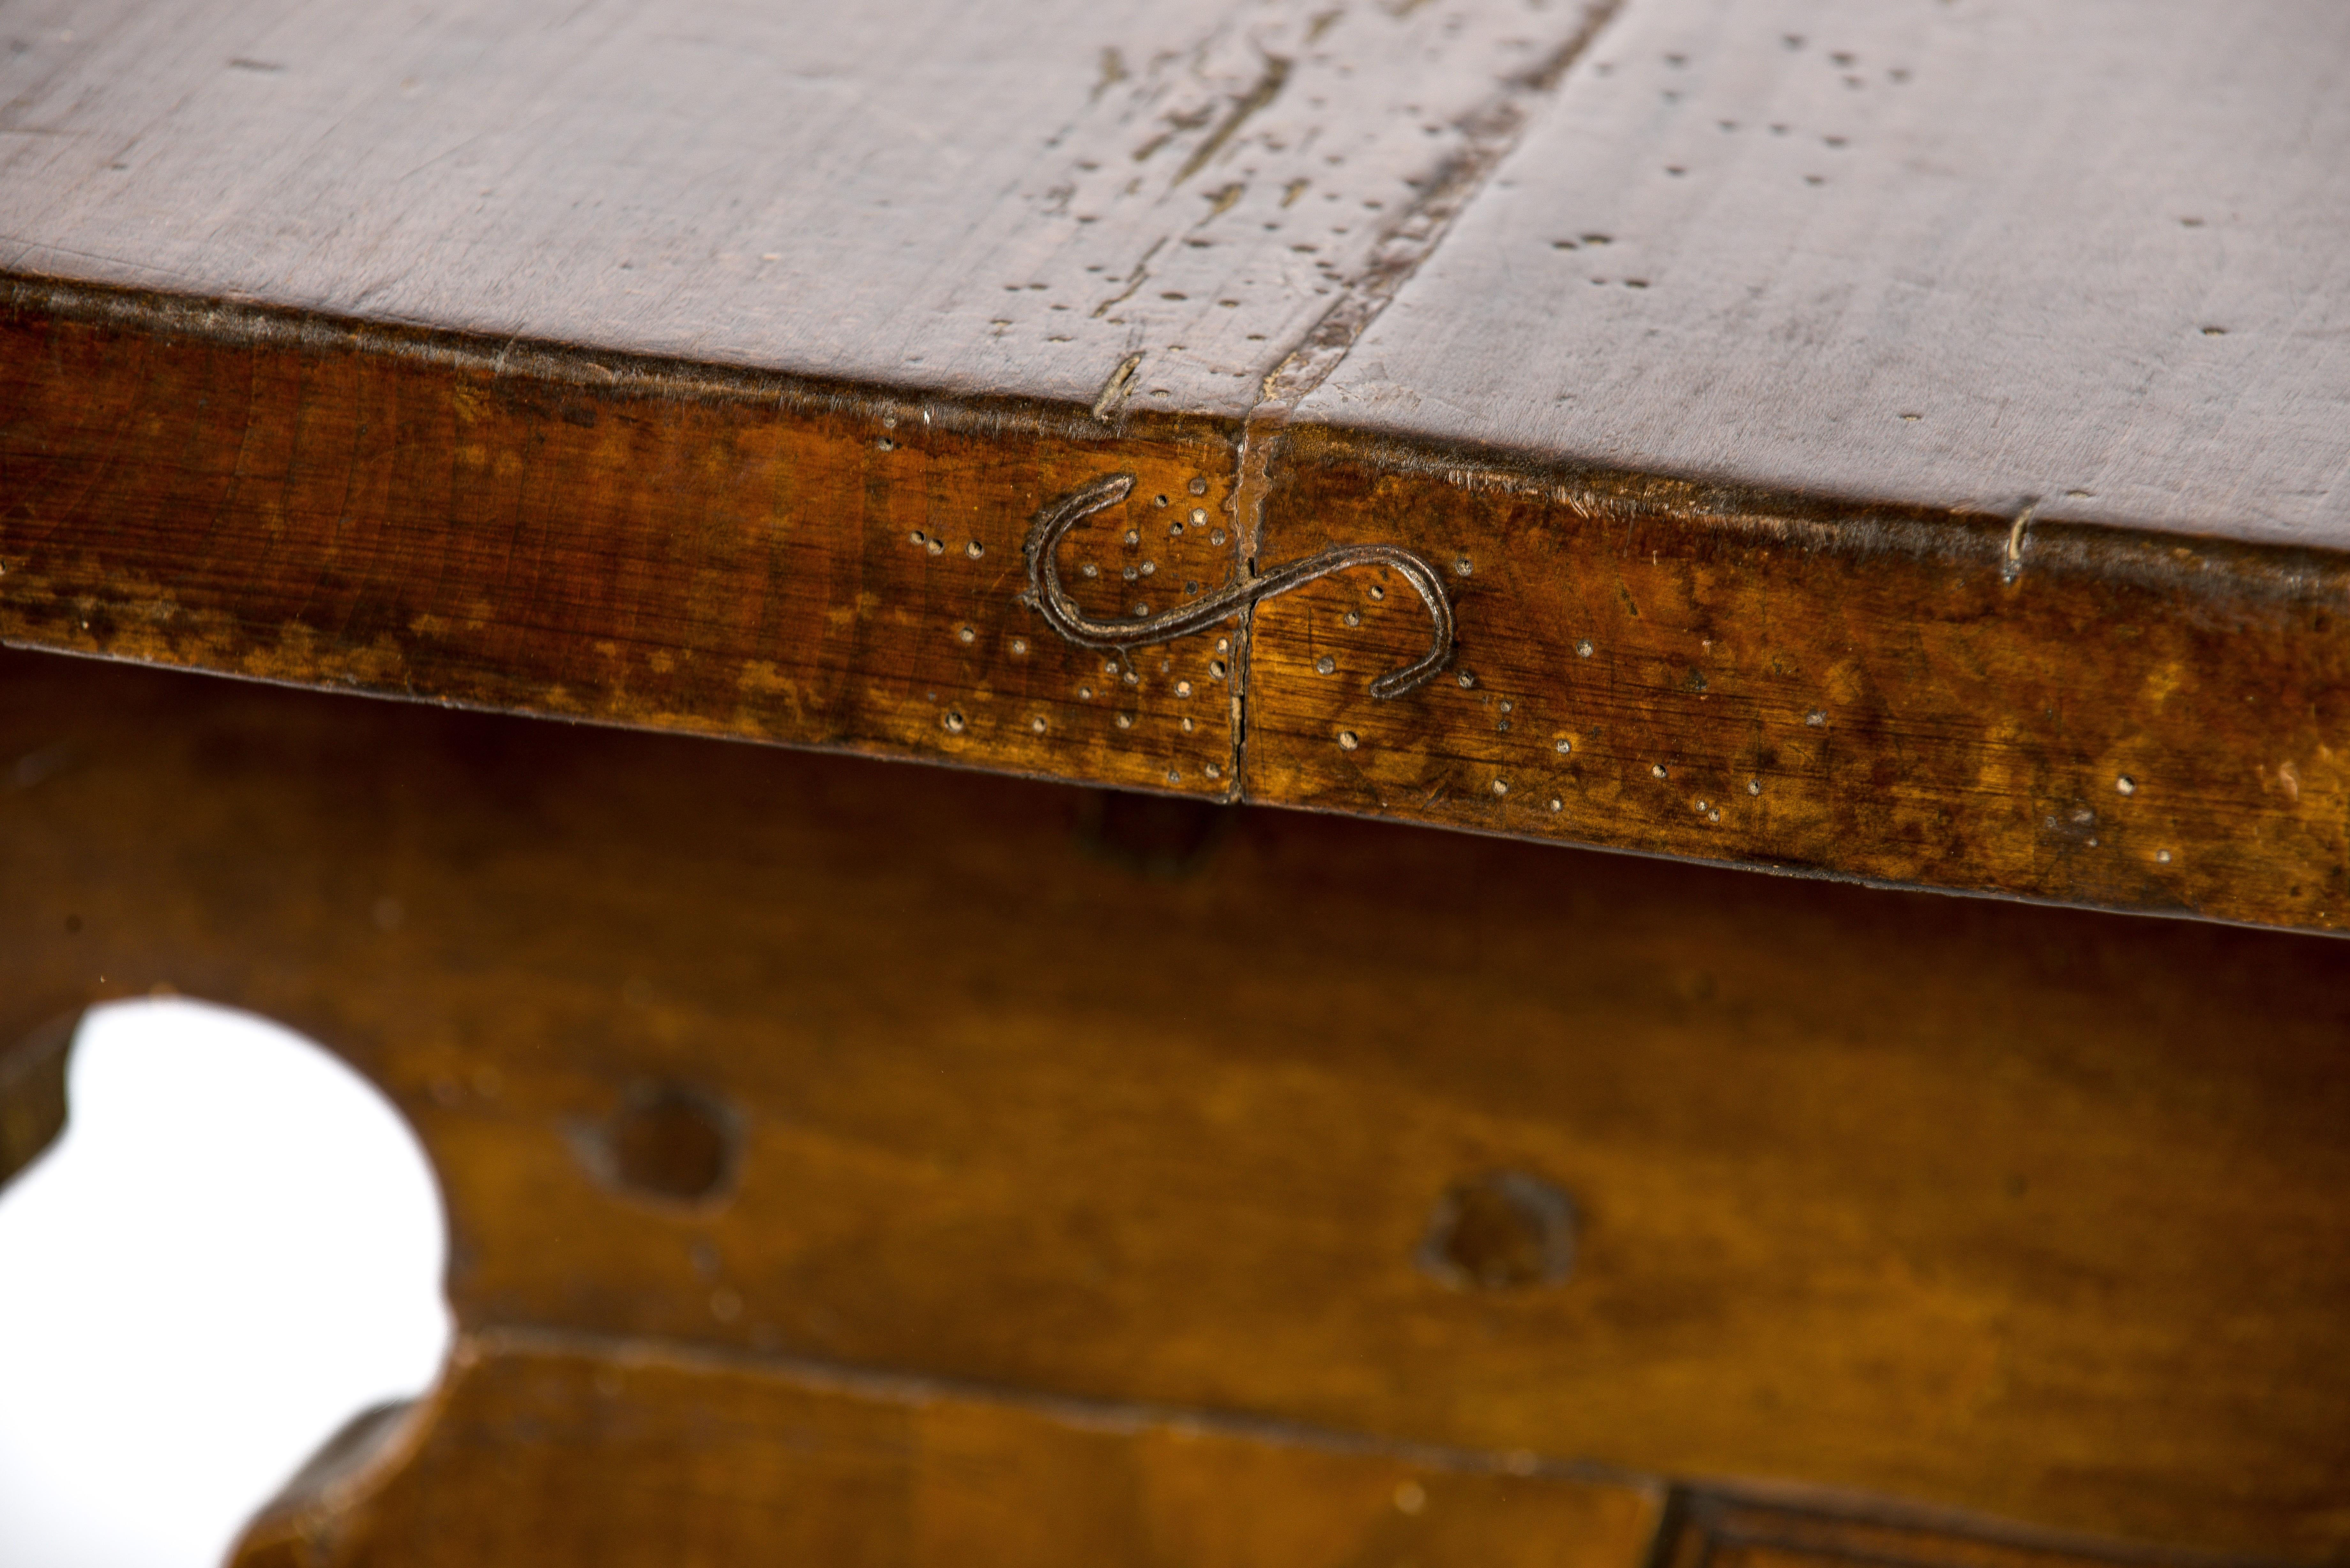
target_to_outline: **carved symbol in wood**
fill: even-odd
[[[1205,629],[1235,612],[1335,573],[1369,565],[1391,567],[1413,587],[1430,615],[1433,631],[1429,651],[1417,660],[1380,675],[1370,683],[1371,695],[1383,701],[1403,697],[1433,679],[1451,659],[1454,644],[1454,615],[1435,566],[1408,550],[1387,545],[1333,545],[1171,610],[1118,622],[1090,618],[1063,588],[1055,556],[1060,540],[1084,518],[1124,500],[1133,491],[1134,475],[1121,472],[1096,480],[1052,502],[1038,515],[1024,545],[1029,588],[1022,597],[1066,640],[1085,648],[1112,649],[1162,643]]]

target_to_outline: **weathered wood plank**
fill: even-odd
[[[24,288],[0,358],[8,514],[0,532],[0,632],[17,641],[367,691],[1346,811],[1748,864],[2326,930],[2350,922],[2350,777],[2334,743],[2350,674],[2335,620],[2350,612],[2350,564],[2330,554],[2051,524],[2034,531],[1923,509],[1846,506],[1263,425],[889,396],[836,387],[89,291]],[[1441,564],[1461,643],[1447,679],[1393,702],[1370,698],[1370,680],[1425,651],[1427,612],[1396,578],[1349,571],[1163,645],[1112,653],[1070,646],[1026,603],[1022,546],[1037,509],[1108,472],[1133,475],[1133,494],[1073,534],[1061,569],[1097,615],[1170,609],[1326,545],[1384,541]]]
[[[1023,537],[1037,501],[1117,462],[1139,481],[1131,501],[1069,548],[1068,570],[1100,562],[1102,581],[1078,584],[1106,612],[1214,591],[1237,566],[1225,514],[1232,464],[1224,433],[1206,420],[1137,417],[1114,429],[1076,411],[1011,403],[979,407],[683,366],[530,352],[519,346],[97,293],[54,290],[0,327],[0,633],[16,641],[385,694],[1222,795],[1234,773],[1231,628],[1117,660],[1064,642],[1024,606]]]
[[[73,763],[0,798],[1,988],[22,1032],[70,1003],[167,985],[276,1016],[348,1056],[412,1118],[447,1188],[454,1310],[465,1330],[556,1329],[1306,1423],[1372,1437],[1687,1477],[1800,1478],[2069,1530],[2324,1563],[2343,1543],[2350,1376],[2339,1349],[2350,1290],[2345,950],[2333,940],[1763,877],[1295,813],[1241,810],[327,697],[19,653],[1,665],[0,755],[69,754]]]
[[[2054,6],[1990,0],[1657,0],[1627,5],[1430,260],[1297,411],[1303,421],[1422,441],[1471,442],[1595,466],[1836,497],[2302,545],[2350,546],[2350,13],[2326,0],[2083,0]]]
[[[2350,784],[2339,762],[2350,390],[2341,344],[2340,17],[2287,0],[2220,20],[2182,4],[2137,26],[2103,7],[1892,5],[1849,15],[1781,0],[1646,0],[1595,36],[1599,12],[1288,5],[1026,8],[1014,26],[901,5],[790,18],[717,1],[609,20],[511,0],[464,21],[121,0],[31,30],[8,59],[0,223],[15,273],[0,361],[0,638],[447,701],[1336,809],[1779,868],[2323,930],[2350,920]],[[1095,615],[1163,612],[1336,543],[1406,545],[1449,568],[1469,687],[1367,701],[1367,660],[1405,632],[1343,626],[1369,583],[1357,571],[1163,648],[1118,662],[1062,646],[1017,593],[1016,547],[1040,507],[1121,472],[1134,496],[1087,526],[1065,562]]]
[[[1091,407],[1107,390],[1145,410],[1241,414],[1263,379],[1343,295],[1414,258],[1602,13],[1579,6],[1333,5],[1315,0],[1029,0],[1013,11],[893,0],[839,6],[677,0],[656,10],[583,10],[571,0],[502,0],[441,14],[271,0],[69,0],[16,25],[0,75],[0,266],[8,271],[269,303],[338,316],[983,398],[1005,394]]]
[[[1451,674],[1410,702],[1368,702],[1363,686],[1426,635],[1409,594],[1369,573],[1326,581],[1256,609],[1251,632],[1243,789],[1248,798],[1770,867],[2320,929],[2350,926],[2350,556],[2064,524],[2035,525],[2018,560],[2012,524],[1914,508],[1854,506],[1609,472],[1539,467],[1496,452],[1428,449],[1292,426],[1274,441],[1258,556],[1290,559],[1337,540],[1399,545],[1445,566],[1461,631]]]

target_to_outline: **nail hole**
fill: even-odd
[[[738,1130],[734,1116],[718,1099],[698,1089],[671,1083],[642,1082],[630,1085],[603,1129],[601,1140],[609,1180],[633,1195],[672,1203],[700,1205],[722,1196],[733,1179],[737,1161]]]
[[[1564,1280],[1574,1267],[1577,1218],[1573,1199],[1556,1185],[1524,1171],[1503,1170],[1455,1185],[1438,1199],[1417,1257],[1421,1269],[1453,1289],[1489,1291],[1517,1289]]]

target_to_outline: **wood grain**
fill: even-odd
[[[1655,1533],[1663,1489],[1637,1481],[1511,1469],[1482,1456],[1400,1449],[1151,1411],[1006,1397],[983,1391],[573,1336],[498,1334],[460,1345],[448,1382],[406,1426],[383,1434],[375,1472],[304,1491],[255,1523],[233,1561],[240,1568],[415,1563],[733,1564],[749,1558],[845,1564],[1181,1563],[1208,1568],[1334,1568],[1367,1561],[1639,1568]]]
[[[344,317],[968,396],[1014,395],[1091,407],[1132,358],[1120,400],[1148,410],[1238,415],[1257,400],[1260,382],[1342,298],[1408,267],[1598,16],[1568,0],[1545,7],[1131,0],[1029,0],[1012,10],[889,0],[845,6],[676,0],[651,10],[520,0],[419,13],[296,0],[43,0],[17,15],[0,78],[0,267],[40,275],[268,303]]]
[[[1775,868],[2327,930],[2350,924],[2350,753],[2337,743],[2350,715],[2350,559],[2327,554],[2051,524],[2030,528],[1920,509],[1835,505],[1616,472],[1540,466],[1492,451],[1428,450],[1291,425],[1273,443],[1258,556],[1289,560],[1339,539],[1399,545],[1445,566],[1461,631],[1451,675],[1406,703],[1367,702],[1363,686],[1425,636],[1408,591],[1370,573],[1328,580],[1256,609],[1251,630],[1243,791],[1252,799]]]
[[[896,4],[792,16],[713,0],[621,17],[511,0],[458,20],[361,9],[118,0],[35,16],[0,70],[0,233],[12,248],[0,350],[0,639],[348,690],[1347,812],[1802,872],[2325,931],[2350,920],[2350,787],[2338,755],[2350,436],[2335,65],[2350,47],[2335,11],[2278,0],[2237,16],[1902,3],[1849,16],[1785,0],[1642,0],[1624,15],[1469,6],[1025,7],[1015,25]],[[1362,659],[1391,651],[1359,572],[1118,664],[1064,646],[1016,599],[1019,543],[1040,507],[1118,472],[1138,488],[1066,560],[1096,615],[1166,609],[1331,543],[1404,543],[1457,575],[1461,670],[1479,684],[1368,701]]]
[[[2091,0],[2053,6],[1990,0],[1900,0],[1856,6],[1808,0],[1666,0],[1627,5],[1447,238],[1297,416],[1367,433],[1484,445],[1599,467],[1860,500],[2148,529],[2342,550],[2350,541],[2350,183],[2349,13],[2325,0],[2258,0],[2218,9],[2189,0]]]
[[[1140,482],[1128,505],[1094,521],[1069,548],[1069,565],[1103,563],[1101,580],[1076,586],[1104,614],[1220,587],[1236,568],[1236,545],[1224,531],[1231,463],[1223,433],[1206,421],[1135,417],[1116,429],[1068,410],[1009,403],[973,407],[646,361],[599,363],[521,346],[100,293],[57,291],[0,327],[7,515],[0,539],[0,632],[12,639],[346,690],[1222,794],[1233,774],[1233,702],[1214,630],[1122,660],[1068,646],[1019,602],[1028,514],[1114,461]]]
[[[1238,1417],[1652,1475],[1803,1480],[2066,1530],[2322,1563],[2342,1549],[2350,1440],[2340,1324],[2350,1299],[2344,950],[2324,940],[1762,877],[1332,817],[1104,796],[1017,781],[312,695],[20,653],[0,666],[0,751],[75,760],[0,799],[0,857],[20,894],[0,914],[0,961],[17,1034],[67,1004],[169,987],[277,1017],[351,1060],[412,1119],[444,1183],[452,1240],[449,1290],[463,1332],[553,1331]]]
[[[385,694],[1345,811],[1766,867],[2316,929],[2350,920],[2350,782],[2337,751],[2350,576],[2334,555],[2051,524],[2031,529],[1913,508],[1846,506],[1287,427],[874,395],[848,388],[51,286],[20,287],[1,342],[0,634],[20,642]],[[1398,543],[1440,565],[1458,609],[1459,652],[1448,680],[1391,703],[1367,695],[1372,678],[1424,652],[1427,617],[1403,588],[1353,571],[1188,638],[1119,656],[1072,648],[1023,602],[1022,542],[1038,508],[1107,472],[1135,475],[1133,495],[1074,535],[1062,566],[1097,615],[1170,607],[1330,544]]]

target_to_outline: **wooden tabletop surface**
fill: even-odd
[[[1887,881],[2329,930],[2350,921],[2350,759],[2337,753],[2350,553],[2350,15],[2318,0],[2026,5],[2002,0],[1624,0],[1623,5],[1271,4],[618,7],[519,0],[461,10],[188,0],[54,0],[13,13],[0,71],[0,635],[14,642],[498,708],[847,749]],[[1121,472],[1131,477],[1056,556],[1087,616],[1143,622],[1191,603],[1231,611],[1109,659],[1040,615],[1020,566],[1034,519]],[[1375,681],[1427,653],[1451,629],[1437,684],[1390,699]],[[1367,545],[1292,592],[1282,567]]]

